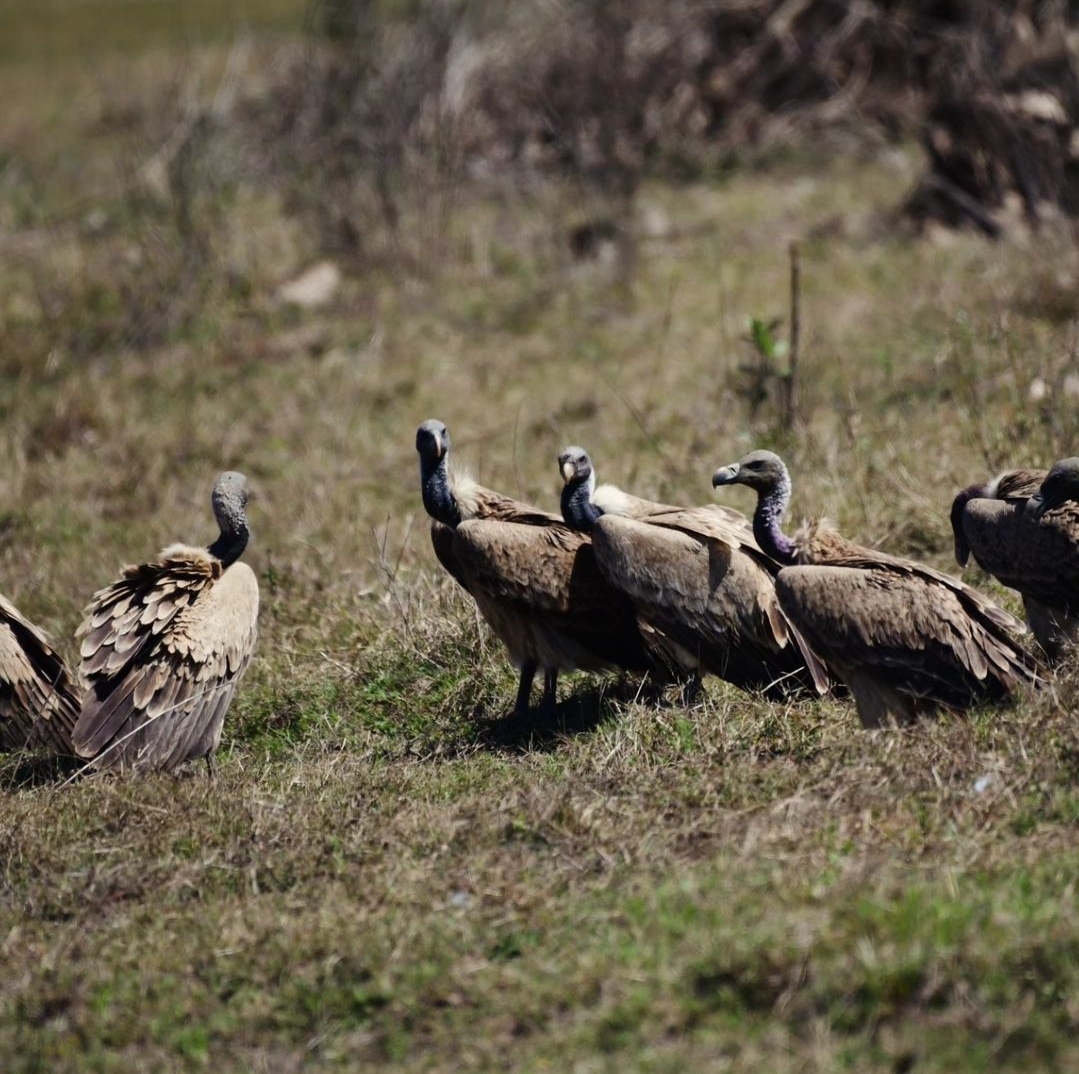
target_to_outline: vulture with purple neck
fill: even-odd
[[[735,463],[716,470],[713,486],[741,483],[755,490],[758,498],[752,526],[759,546],[784,566],[775,578],[780,606],[815,651],[850,688],[864,727],[911,722],[919,715],[943,708],[959,712],[977,704],[1005,701],[1020,689],[1040,683],[1039,662],[1014,640],[1013,633],[1023,631],[1022,624],[977,591],[950,576],[913,561],[881,553],[846,540],[823,520],[806,524],[791,538],[781,531],[791,492],[788,470],[777,454],[756,450]]]

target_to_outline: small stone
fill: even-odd
[[[313,266],[288,283],[281,286],[277,292],[277,300],[307,309],[315,309],[328,305],[334,298],[341,284],[341,274],[336,265],[328,261],[323,261]]]

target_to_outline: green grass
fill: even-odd
[[[105,50],[123,53],[138,53],[148,49],[195,45],[247,30],[297,31],[301,26],[306,5],[302,0],[43,0],[6,0],[0,13],[0,62],[24,65],[65,64],[81,66]]]
[[[569,675],[557,727],[513,727],[514,675],[472,606],[439,570],[417,494],[414,427],[430,415],[446,420],[457,452],[484,483],[554,508],[559,448],[580,442],[591,450],[601,476],[646,496],[706,503],[716,465],[765,444],[787,456],[795,478],[795,515],[826,513],[854,538],[951,569],[947,506],[958,488],[1006,464],[1043,464],[1075,450],[1076,402],[1062,389],[1075,366],[1069,296],[1079,271],[1075,250],[1055,231],[992,245],[970,235],[905,234],[891,219],[918,160],[905,146],[874,157],[805,150],[680,186],[645,184],[640,206],[669,225],[643,242],[631,296],[603,261],[569,263],[564,230],[582,211],[582,192],[553,180],[521,190],[460,188],[440,229],[431,206],[407,204],[401,230],[427,255],[415,272],[381,261],[347,265],[341,295],[317,314],[281,308],[276,288],[324,255],[270,178],[221,170],[200,192],[211,252],[194,280],[184,274],[175,220],[157,196],[124,185],[134,160],[172,120],[170,78],[191,48],[216,72],[224,61],[213,44],[103,59],[90,103],[61,83],[39,93],[44,73],[31,60],[8,75],[21,104],[0,117],[0,577],[4,592],[55,636],[69,657],[80,606],[125,564],[174,540],[212,536],[208,494],[215,473],[226,466],[252,477],[254,540],[246,557],[260,574],[263,614],[258,655],[229,716],[213,783],[199,765],[176,777],[70,780],[49,761],[0,759],[0,1053],[6,1070],[1070,1070],[1079,1060],[1077,703],[1073,674],[1012,710],[976,713],[893,734],[864,734],[848,703],[829,701],[781,708],[710,682],[698,709],[657,708],[636,701],[637,683]],[[779,430],[772,398],[750,419],[739,370],[749,322],[786,314],[787,241],[803,238],[803,351],[800,426]],[[243,69],[255,95],[277,46],[259,45]],[[52,48],[74,48],[96,7],[80,7]],[[41,17],[24,4],[4,9],[18,26]],[[1035,376],[1054,387],[1046,402],[1029,402]],[[1014,596],[972,575],[1014,610]],[[260,6],[266,26],[286,5]]]
[[[1008,757],[1008,743],[1051,727],[1014,715],[970,726],[957,721],[894,736],[859,736],[841,710],[810,731],[817,757],[801,760],[801,728],[750,763],[760,714],[702,722],[698,748],[688,755],[662,728],[669,716],[634,708],[593,735],[563,739],[553,753],[370,761],[351,748],[328,760],[315,740],[274,761],[233,755],[215,786],[197,775],[24,792],[10,797],[2,851],[10,910],[23,924],[7,941],[9,964],[33,964],[32,987],[12,982],[0,1043],[49,1067],[86,1051],[104,1069],[116,1055],[243,1066],[244,1053],[424,1069],[437,1057],[445,1067],[564,1066],[610,1058],[611,1065],[694,1066],[725,1056],[738,1067],[847,1069],[912,1056],[924,1070],[1073,1062],[1076,987],[1073,822],[1046,818],[1038,834],[1013,835],[1008,821],[1027,806],[1012,793],[1059,780],[1057,760]],[[976,795],[972,777],[1001,762],[999,791]]]

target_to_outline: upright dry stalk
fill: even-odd
[[[788,367],[783,379],[783,411],[785,428],[789,431],[793,429],[797,416],[797,383],[796,379],[800,339],[800,250],[796,241],[792,241],[789,248],[790,270],[790,330]]]

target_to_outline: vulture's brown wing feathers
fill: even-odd
[[[439,561],[447,572],[465,589],[469,591],[469,585],[454,552],[453,546],[455,532],[453,528],[436,520],[432,520],[430,528],[432,545]]]
[[[1027,508],[1029,498],[1039,491],[1047,471],[1007,471],[985,486],[962,490],[953,500],[952,517],[957,559],[963,564],[971,552],[980,567],[1005,585],[1021,593],[1028,623],[1050,660],[1060,659],[1073,649],[1079,633],[1079,505],[1067,502],[1036,520]]]
[[[1011,635],[1026,633],[1026,627],[1013,616],[981,593],[956,578],[923,564],[866,548],[849,541],[833,531],[821,527],[815,540],[811,562],[826,565],[885,572],[901,577],[919,580],[926,595],[948,590],[966,611],[997,636],[1013,645]]]
[[[566,529],[560,518],[463,478],[458,483],[455,490],[458,504],[464,523],[486,522],[497,523],[512,523],[519,526],[541,529],[554,526]],[[432,544],[437,557],[444,568],[467,590],[471,591],[470,581],[454,548],[457,528],[432,519],[431,526]],[[503,531],[489,531],[494,535]],[[527,534],[522,540],[528,540]]]
[[[239,561],[223,572],[219,561],[201,549],[173,548],[155,563],[128,569],[118,582],[97,594],[78,633],[82,636],[80,673],[87,691],[73,739],[79,755],[94,758],[99,768],[141,766],[169,770],[188,759],[213,751],[219,741],[224,715],[239,679],[250,662],[257,633],[258,587],[252,570]]]
[[[542,524],[475,520],[460,523],[455,532],[454,555],[476,599],[513,654],[517,650],[487,612],[492,602],[519,611],[522,617],[532,617],[532,627],[539,649],[562,654],[562,659],[540,660],[546,666],[575,666],[581,668],[618,666],[631,670],[645,670],[650,666],[630,602],[604,579],[597,566],[588,536],[572,530],[559,520],[551,519]]]
[[[1041,485],[1047,476],[1047,470],[1014,470],[1003,473],[990,485],[994,498],[1014,503],[1023,502],[1038,493]]]
[[[655,510],[642,519],[652,525],[682,532],[695,540],[707,539],[716,542],[721,542],[741,554],[774,579],[781,566],[759,547],[749,522],[738,512],[715,505],[705,505],[687,509],[655,505]],[[776,643],[785,645],[791,633],[811,672],[817,689],[822,693],[827,691],[829,685],[827,671],[792,627],[774,597],[764,603]]]
[[[852,689],[863,725],[876,726],[894,719],[904,722],[941,706],[962,710],[977,702],[1004,699],[1020,686],[1040,684],[1042,671],[1036,659],[1014,640],[1025,628],[1015,618],[963,582],[927,566],[854,544],[821,520],[805,524],[793,538],[799,565],[785,568],[777,576],[777,594],[787,615],[818,653]]]
[[[867,670],[900,691],[958,709],[979,701],[1003,697],[1020,685],[1038,682],[1038,663],[1008,635],[1008,628],[1020,625],[974,591],[927,568],[898,569],[877,563],[873,566],[826,565],[785,568],[777,578],[777,593],[784,609],[818,654],[837,667]]]
[[[978,564],[1002,583],[1041,603],[1074,614],[1079,613],[1079,505],[1068,503],[1045,514],[1041,520],[1036,520],[1025,509],[1025,501],[1011,503],[1000,500],[976,499],[966,505],[963,518],[964,534]]]
[[[561,523],[545,527],[498,521],[475,520],[460,523],[455,532],[454,550],[456,559],[470,580],[497,598],[519,601],[546,611],[565,612],[569,610],[571,594],[570,583],[573,558],[578,549],[589,544],[587,536],[573,531]]]
[[[595,492],[594,500],[607,514],[602,518],[622,517],[683,534],[696,544],[703,542],[718,544],[707,574],[697,573],[687,562],[682,565],[680,590],[692,585],[700,592],[703,578],[708,578],[708,587],[720,590],[709,600],[712,605],[711,622],[700,620],[692,625],[688,636],[665,619],[666,628],[656,618],[649,621],[658,630],[672,629],[683,641],[683,649],[692,655],[702,650],[698,631],[717,633],[721,643],[705,666],[730,681],[756,690],[769,683],[778,683],[773,693],[783,695],[796,685],[823,695],[829,689],[829,676],[824,664],[782,612],[773,590],[766,594],[760,587],[762,573],[773,579],[780,566],[758,547],[749,520],[738,511],[715,503],[686,508],[638,499],[612,486],[603,486]],[[713,569],[717,559],[722,563],[735,562],[739,568],[729,583],[721,586]],[[731,651],[732,627],[741,632],[742,644]],[[653,574],[657,578],[670,568],[660,559],[655,562]],[[785,647],[791,638],[794,644],[776,659],[768,653]],[[678,615],[677,605],[665,600],[667,613]],[[770,630],[760,630],[761,612],[767,618]],[[722,607],[724,600],[736,604],[734,611]],[[764,650],[757,649],[763,639]]]
[[[10,602],[0,595],[0,746],[9,749],[40,745],[59,753],[72,753],[71,734],[78,714],[79,700],[63,661],[49,644],[43,633],[20,614]]]
[[[763,553],[747,554],[725,520],[710,518],[694,526],[693,511],[672,510],[665,522],[656,523],[657,513],[645,521],[609,514],[598,519],[593,536],[597,559],[608,580],[631,598],[643,622],[681,649],[694,664],[743,688],[786,694],[797,684],[814,689],[819,687],[796,645],[788,645],[789,626],[776,597],[772,572],[757,560]],[[811,651],[807,655],[825,690],[828,679]]]

